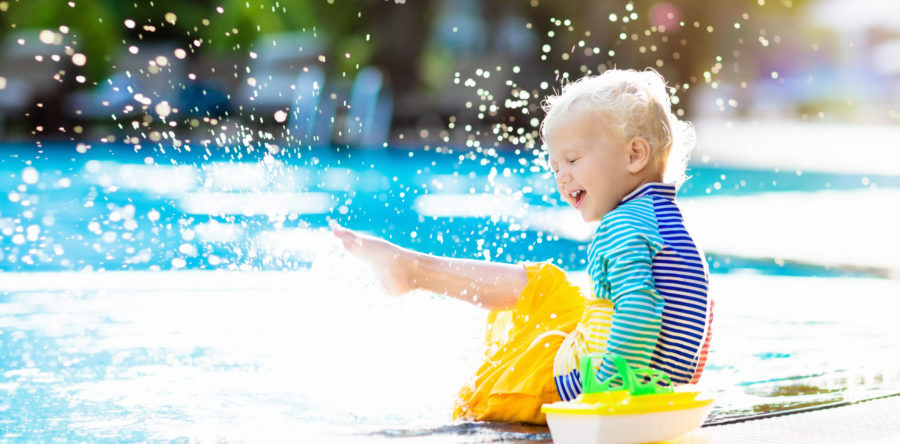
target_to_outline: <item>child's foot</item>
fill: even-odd
[[[377,238],[360,234],[336,225],[332,227],[333,234],[341,240],[344,246],[350,253],[372,266],[380,282],[388,294],[395,296],[409,292],[413,289],[409,281],[409,263],[407,251],[387,241]]]

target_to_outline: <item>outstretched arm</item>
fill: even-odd
[[[524,268],[518,265],[449,258],[425,254],[402,248],[384,240],[360,234],[335,225],[333,232],[343,243],[344,247],[352,254],[373,266],[383,286],[390,294],[402,294],[415,289],[423,289],[465,301],[489,309],[504,309],[513,307],[527,283],[527,278]]]

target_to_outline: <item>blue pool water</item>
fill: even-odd
[[[550,177],[543,169],[535,172],[531,153],[502,153],[493,158],[470,152],[443,153],[399,150],[370,151],[318,149],[301,149],[267,157],[264,149],[238,152],[215,149],[134,151],[130,146],[95,146],[82,155],[72,145],[45,145],[41,149],[30,145],[5,146],[0,157],[0,189],[8,190],[0,205],[0,266],[9,271],[67,270],[226,269],[281,270],[307,268],[310,256],[298,251],[279,251],[279,255],[267,254],[265,240],[282,239],[276,233],[327,227],[329,220],[391,239],[400,245],[436,254],[512,261],[552,259],[569,268],[584,268],[584,231],[567,236],[552,222],[563,209]],[[876,184],[883,188],[900,188],[900,177],[762,171],[693,164],[689,180],[678,194],[683,199],[712,196],[749,196],[771,192],[812,192],[824,190],[865,190]],[[732,256],[727,260],[710,261],[724,268],[747,268],[774,273],[807,275],[824,272],[797,264],[780,265],[772,271],[770,262]],[[729,256],[724,252],[710,252],[711,257]]]
[[[341,251],[325,229],[330,219],[428,253],[505,261],[554,259],[583,281],[585,230],[556,199],[550,176],[532,169],[531,154],[503,153],[496,158],[468,152],[301,150],[268,156],[262,151],[210,149],[134,151],[128,146],[97,145],[80,154],[74,145],[5,145],[0,159],[0,329],[0,441],[228,440],[235,441],[374,442],[404,437],[437,442],[547,441],[547,429],[518,426],[455,424],[447,420],[454,393],[477,366],[485,312],[424,293],[391,299],[381,294],[368,270]],[[899,338],[890,310],[871,310],[872,306],[891,306],[900,284],[867,267],[828,266],[800,260],[742,255],[742,251],[711,244],[712,285],[717,302],[710,363],[703,382],[717,399],[713,417],[719,419],[900,392],[900,364],[890,351]],[[898,177],[762,171],[695,164],[679,197],[687,203],[718,197],[765,200],[772,192],[802,198],[827,191],[865,192],[875,183],[882,189],[900,188]]]

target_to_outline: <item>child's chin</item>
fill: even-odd
[[[591,222],[597,219],[583,209],[579,209],[579,212],[582,218],[585,222]]]
[[[600,221],[604,215],[599,215],[594,212],[590,211],[583,207],[579,211],[580,215],[581,215],[583,220],[587,223]]]

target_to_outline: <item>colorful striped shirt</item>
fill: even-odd
[[[555,379],[560,396],[565,400],[573,399],[582,391],[577,359],[585,353],[601,353],[606,351],[623,356],[633,365],[647,366],[664,371],[675,384],[696,382],[704,366],[710,337],[711,303],[708,297],[708,272],[705,259],[685,228],[680,210],[675,203],[676,187],[670,184],[650,183],[640,187],[624,198],[618,206],[603,217],[588,251],[588,268],[596,301],[589,305],[603,306],[602,301],[612,305],[611,312],[586,309],[581,325],[563,342],[554,364]],[[612,362],[604,359],[597,376],[601,380],[616,374]],[[598,334],[605,336],[605,341],[589,340]]]

